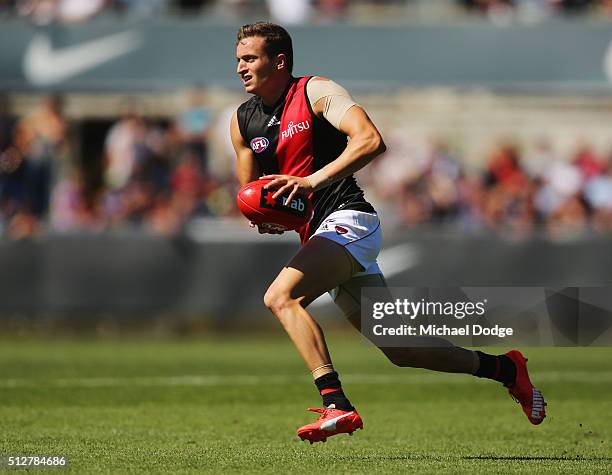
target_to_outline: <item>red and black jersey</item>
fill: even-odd
[[[259,96],[254,96],[238,108],[237,117],[240,131],[245,143],[249,145],[263,174],[284,174],[302,177],[310,175],[338,157],[347,146],[347,137],[326,121],[317,117],[313,111],[307,96],[306,86],[311,77],[293,78],[282,98],[273,106],[267,107]],[[365,200],[363,192],[352,175],[314,193],[312,197],[314,215],[309,225],[299,231],[304,243],[327,216],[336,210],[351,210],[374,212],[372,205]]]

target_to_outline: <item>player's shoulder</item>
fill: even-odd
[[[346,88],[329,78],[322,76],[313,76],[307,85],[306,91],[309,98],[313,104],[322,98],[336,96],[351,98],[350,94]]]
[[[312,76],[308,82],[307,86],[308,90],[319,91],[334,93],[347,93],[346,88],[334,80],[324,76]]]
[[[313,83],[322,83],[329,82],[333,83],[336,82],[327,77],[323,76],[311,76],[309,79],[308,83],[310,84]]]

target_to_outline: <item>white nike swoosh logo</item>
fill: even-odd
[[[41,34],[34,35],[25,53],[23,61],[24,74],[29,82],[38,86],[47,86],[59,83],[96,67],[111,60],[124,55],[140,46],[142,39],[137,32],[127,32],[119,33],[61,49],[54,49],[48,36]]]
[[[327,431],[331,431],[336,430],[337,422],[344,418],[349,416],[353,414],[353,411],[343,414],[327,421],[321,424],[320,428],[323,430]]]

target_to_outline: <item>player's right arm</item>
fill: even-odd
[[[236,155],[237,160],[236,165],[236,174],[241,186],[258,179],[261,174],[259,168],[252,151],[244,141],[238,125],[237,113],[234,113],[232,117],[230,129],[231,139]]]
[[[236,155],[236,174],[241,186],[256,180],[260,177],[261,173],[258,165],[251,149],[248,147],[243,138],[238,125],[237,113],[234,113],[231,120],[230,131],[231,139]],[[258,225],[258,231],[263,234],[265,233],[274,234],[282,234],[283,232],[272,228],[268,228],[262,225]],[[255,223],[250,223],[253,228]]]

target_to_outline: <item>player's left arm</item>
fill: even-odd
[[[385,151],[386,147],[380,133],[363,108],[356,104],[349,108],[343,116],[337,129],[349,137],[347,146],[340,156],[307,178],[313,186],[313,190],[316,191],[327,186],[332,183],[353,174],[365,166],[373,159]]]
[[[290,189],[289,200],[297,193],[308,194],[323,188],[356,172],[368,164],[371,160],[385,151],[386,147],[380,133],[363,108],[353,102],[349,95],[340,92],[320,97],[313,106],[313,112],[320,118],[327,120],[340,131],[349,137],[345,150],[334,160],[319,170],[307,177],[298,177],[286,175],[269,175],[261,178],[274,178],[265,188],[277,188],[273,197],[277,197]],[[315,80],[328,81],[341,91],[345,91],[330,80],[316,78]]]

